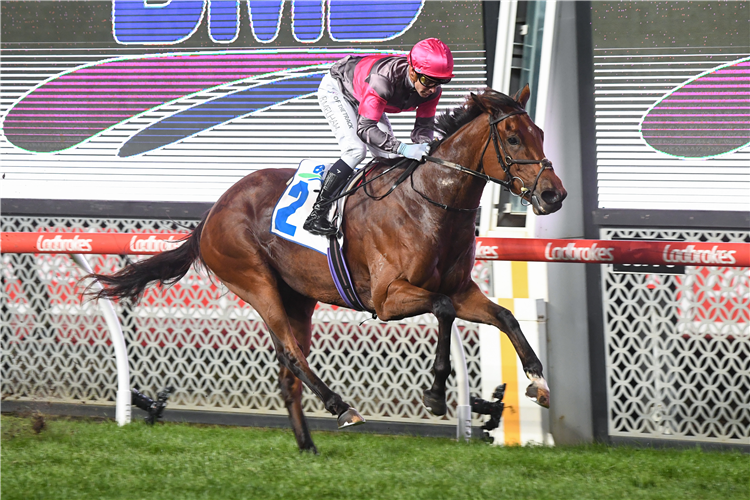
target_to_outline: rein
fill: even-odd
[[[370,198],[376,201],[380,201],[389,195],[405,180],[407,176],[410,176],[413,172],[421,163],[407,158],[403,158],[371,179],[367,180],[366,177],[368,170],[365,170],[362,182],[348,191],[344,191],[340,193],[335,197],[325,202],[321,202],[324,206],[329,205],[340,199],[350,195],[360,189],[363,189],[364,193]],[[408,162],[412,162],[402,173],[390,189],[384,195],[377,197],[367,192],[366,186],[397,168]],[[369,171],[370,171],[377,165],[373,165]]]
[[[552,170],[551,162],[545,158],[538,160],[515,160],[507,152],[496,125],[502,121],[514,115],[526,114],[526,110],[516,110],[494,118],[490,114],[489,119],[490,133],[481,154],[478,169],[474,171],[459,164],[431,156],[425,155],[421,161],[404,158],[371,179],[366,179],[367,170],[363,177],[363,182],[351,189],[342,193],[330,200],[326,204],[332,203],[339,199],[349,195],[361,188],[368,197],[376,201],[382,200],[389,195],[409,176],[412,189],[424,199],[432,204],[448,211],[461,212],[475,212],[480,208],[457,208],[435,201],[416,189],[414,185],[413,173],[417,167],[427,161],[476,177],[486,182],[494,182],[508,189],[510,193],[521,198],[523,204],[529,205],[532,200],[526,200],[526,196],[532,197],[540,177],[543,172],[548,169]],[[399,177],[385,194],[377,197],[367,191],[367,185],[404,164],[409,163]],[[491,141],[493,143],[497,158],[506,176],[505,180],[498,179],[483,173],[484,167],[483,163],[484,157]],[[540,164],[541,168],[537,174],[531,189],[526,188],[524,180],[511,174],[510,167],[515,164],[521,165],[532,164]],[[513,193],[512,188],[515,179],[521,182],[520,194]]]

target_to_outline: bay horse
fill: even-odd
[[[528,85],[512,98],[488,88],[468,96],[463,105],[436,117],[436,129],[444,138],[434,142],[429,160],[412,171],[409,179],[384,197],[371,194],[387,192],[396,174],[375,179],[367,188],[355,191],[347,201],[342,229],[345,236],[343,250],[357,294],[367,309],[386,322],[431,312],[438,319],[438,339],[432,371],[435,379],[423,395],[423,405],[436,416],[446,414],[446,382],[451,370],[449,354],[452,323],[456,318],[495,326],[508,335],[531,382],[525,394],[542,406],[549,406],[549,391],[540,361],[531,348],[511,312],[488,299],[470,277],[475,260],[475,217],[486,181],[500,182],[531,205],[537,215],[558,211],[567,193],[542,150],[543,132],[531,120],[524,109],[530,94]],[[310,352],[312,330],[311,317],[318,301],[346,307],[336,288],[324,255],[270,233],[273,210],[295,170],[291,169],[263,169],[247,175],[224,193],[180,247],[132,264],[113,275],[90,275],[105,286],[95,297],[126,298],[136,302],[148,285],[158,282],[168,285],[181,279],[198,260],[232,291],[256,310],[268,327],[280,365],[279,382],[299,449],[317,453],[301,405],[302,383],[320,398],[341,428],[364,423],[363,417],[315,374],[306,359]],[[375,164],[369,174],[383,173],[388,166]]]

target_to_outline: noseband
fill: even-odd
[[[515,194],[512,189],[513,182],[517,179],[521,182],[520,195],[516,195],[520,197],[523,204],[529,205],[541,174],[548,169],[553,170],[552,163],[546,158],[539,160],[515,160],[508,153],[497,129],[497,124],[514,115],[526,114],[525,110],[516,110],[494,118],[490,114],[489,121],[490,133],[481,154],[478,169],[475,171],[458,164],[430,156],[423,157],[428,161],[452,168],[479,178],[487,182],[493,182],[499,184],[508,189],[511,194]],[[491,140],[493,142],[497,158],[506,176],[505,181],[495,178],[484,173],[483,160]],[[513,164],[523,165],[528,164],[541,164],[541,168],[537,174],[531,189],[526,188],[523,179],[512,175],[510,169]],[[529,200],[525,199],[528,194]]]

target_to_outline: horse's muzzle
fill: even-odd
[[[561,209],[562,207],[562,203],[568,194],[564,188],[559,189],[547,189],[533,193],[531,197],[531,201],[534,213],[538,215],[545,215],[553,213]]]

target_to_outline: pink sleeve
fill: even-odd
[[[358,114],[364,117],[378,122],[381,118],[385,110],[387,102],[384,98],[377,94],[375,90],[368,85],[358,107]]]
[[[395,152],[398,147],[399,143],[394,137],[378,128],[378,123],[384,114],[387,101],[375,92],[375,90],[368,86],[358,108],[357,127],[357,134],[360,139],[367,144],[377,147],[386,151]]]

